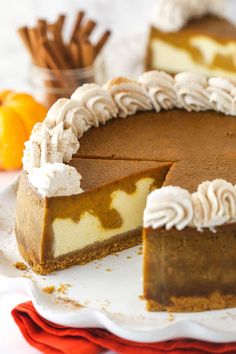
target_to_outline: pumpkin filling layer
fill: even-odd
[[[82,213],[78,222],[68,218],[65,219],[57,218],[53,221],[52,226],[54,238],[53,247],[53,253],[55,257],[74,251],[74,249],[81,249],[96,242],[102,242],[118,234],[124,233],[142,226],[143,211],[145,206],[146,198],[155,183],[155,179],[146,177],[138,180],[135,184],[135,191],[130,194],[121,190],[115,190],[111,195],[111,203],[109,208],[107,211],[107,215],[112,210],[118,213],[120,219],[114,227],[104,227],[98,216],[91,211],[86,211]]]

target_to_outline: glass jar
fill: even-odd
[[[64,97],[68,99],[71,95],[77,88],[85,83],[89,83],[94,82],[101,85],[106,81],[106,76],[104,60],[100,57],[99,57],[92,66],[83,68],[72,69],[64,70],[55,70],[43,68],[33,65],[31,66],[29,76],[29,80],[32,91],[34,96],[38,101],[43,103],[46,107],[50,107],[57,99]]]

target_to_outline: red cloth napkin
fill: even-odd
[[[12,310],[12,315],[23,335],[29,344],[46,354],[95,354],[100,353],[107,349],[118,353],[133,354],[162,354],[164,353],[179,354],[187,353],[192,354],[219,353],[236,354],[236,343],[218,344],[186,339],[175,340],[157,343],[151,343],[147,344],[128,341],[120,338],[103,329],[91,328],[88,329],[63,327],[49,322],[41,317],[34,308],[31,302],[27,302],[17,306],[16,308]]]

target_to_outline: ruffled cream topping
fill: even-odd
[[[199,185],[196,193],[193,193],[192,197],[194,209],[194,215],[192,223],[193,226],[200,230],[205,227],[214,229],[216,226],[231,222],[236,220],[236,188],[230,183],[221,179],[217,179],[212,181],[206,181]]]
[[[175,88],[179,107],[186,109],[188,111],[203,111],[211,109],[209,98],[209,94],[207,90],[208,84],[206,77],[202,75],[194,73],[180,73],[175,76]]]
[[[193,207],[192,203],[191,194],[186,190],[179,187],[168,186],[154,191],[148,196],[147,201],[146,207],[144,213],[144,227],[160,228],[164,227],[168,230],[174,227],[179,230],[181,230],[187,226],[191,221],[193,217]]]
[[[63,122],[57,123],[57,125],[50,129],[43,123],[37,123],[32,131],[31,136],[29,141],[25,143],[25,148],[24,152],[23,161],[24,169],[29,173],[33,168],[37,168],[47,163],[63,162],[68,163],[71,159],[73,154],[77,152],[79,148],[79,142],[72,127],[64,129]]]
[[[52,106],[48,112],[46,117],[44,123],[47,127],[51,129],[55,127],[58,123],[63,122],[64,129],[72,128],[79,139],[92,125],[91,122],[93,121],[93,117],[90,111],[84,107],[80,106],[77,101],[65,98],[61,98],[56,101]]]
[[[215,77],[217,78],[210,78],[209,81],[209,85],[208,89],[209,95],[209,99],[214,110],[221,112],[225,114],[235,114],[235,105],[233,101],[234,96],[233,98],[235,88],[235,84],[230,80],[225,78],[219,78]]]
[[[166,110],[174,108],[176,104],[176,94],[174,88],[175,79],[165,72],[153,70],[145,73],[139,77],[139,81],[145,88],[148,92],[153,106],[158,113],[162,109]]]
[[[213,14],[218,16],[222,16],[225,11],[225,0],[159,0],[156,10],[154,13],[152,22],[154,26],[164,32],[176,32],[182,29],[187,23],[190,19],[202,17],[208,14]]]
[[[117,105],[119,110],[119,116],[123,118],[134,114],[138,111],[143,111],[152,110],[152,106],[151,101],[148,94],[142,85],[136,81],[121,77],[110,80],[107,84],[104,85],[104,89],[109,91]]]
[[[174,227],[179,230],[181,230],[187,226],[196,228],[200,231],[204,228],[208,228],[214,231],[216,227],[227,223],[236,222],[236,187],[224,180],[220,179],[216,179],[212,181],[206,181],[199,185],[197,191],[191,195],[188,191],[179,187],[168,186],[154,191],[148,196],[146,207],[144,213],[144,227],[160,228],[163,227],[168,230]]]
[[[89,110],[92,115],[92,120],[88,123],[96,127],[100,124],[105,124],[109,120],[117,116],[118,110],[109,92],[105,90],[96,84],[85,84],[77,89],[72,95],[71,98],[76,101],[82,106]]]
[[[81,175],[77,171],[74,167],[60,163],[46,163],[46,164],[38,168],[33,169],[28,175],[29,181],[37,190],[42,197],[46,197],[67,196],[77,194],[83,192],[80,186]]]

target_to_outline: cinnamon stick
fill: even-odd
[[[31,45],[35,64],[41,67],[45,67],[45,63],[41,55],[41,53],[39,49],[40,39],[41,41],[41,35],[39,30],[36,26],[36,28],[28,28],[28,32]]]
[[[60,15],[51,30],[53,34],[53,39],[55,43],[56,50],[60,51],[60,55],[58,51],[58,55],[60,56],[59,60],[61,59],[63,62],[63,67],[69,68],[71,65],[70,54],[68,51],[67,47],[64,42],[63,37],[62,30],[65,19],[65,17],[64,15]]]
[[[96,26],[96,22],[92,20],[88,20],[84,27],[83,26],[79,32],[79,35],[82,37],[88,38]]]
[[[91,66],[93,63],[95,55],[94,48],[90,41],[87,39],[81,39],[81,47],[82,59],[83,67]]]
[[[62,15],[59,15],[57,20],[55,24],[57,28],[57,29],[61,34],[62,32],[65,21],[66,16],[64,14],[60,14]]]
[[[69,48],[71,57],[71,60],[73,64],[74,69],[75,68],[80,68],[82,66],[81,53],[80,47],[78,42],[73,42],[69,44]]]
[[[18,29],[18,34],[20,37],[23,43],[27,50],[30,54],[33,61],[34,63],[34,54],[32,46],[30,40],[29,35],[28,28],[24,26]]]
[[[98,41],[95,46],[95,56],[97,56],[101,50],[105,45],[109,38],[111,34],[111,31],[107,30],[108,31],[105,31]]]
[[[45,38],[41,43],[41,47],[44,53],[44,56],[49,67],[54,70],[59,70],[60,68],[56,57],[55,56],[54,52],[53,52],[49,43],[49,40]]]
[[[37,26],[33,28],[22,27],[17,31],[31,57],[34,64],[40,67],[49,69],[48,77],[44,78],[44,72],[42,77],[44,81],[45,89],[45,99],[51,103],[63,95],[70,95],[71,91],[79,84],[77,77],[67,74],[66,70],[89,67],[93,65],[95,58],[99,53],[106,43],[110,35],[110,31],[106,31],[95,44],[91,44],[90,37],[96,26],[96,22],[92,20],[87,20],[84,24],[84,19],[85,13],[80,10],[77,14],[74,26],[70,38],[69,43],[66,43],[63,37],[63,28],[66,18],[64,14],[59,15],[54,23],[50,24],[43,18],[38,19]],[[81,78],[80,83],[83,82]]]
[[[79,11],[77,14],[76,19],[72,32],[71,36],[70,41],[71,42],[75,41],[77,38],[78,32],[79,32],[82,21],[85,15],[84,11]]]
[[[68,89],[77,87],[77,82],[75,78],[72,77],[67,75],[65,77],[65,72],[64,74],[63,70],[68,70],[68,65],[64,62],[62,57],[59,55],[58,48],[55,42],[45,39],[44,39],[41,44],[44,51],[44,55],[48,64],[49,68],[52,69],[59,82],[61,87],[67,87]]]
[[[57,65],[57,68],[63,70],[69,69],[69,67],[64,58],[56,41],[50,40],[45,40],[43,41],[44,47],[53,57]]]
[[[38,24],[38,28],[40,32],[42,37],[46,37],[47,35],[47,21],[44,19],[38,19],[37,24]]]

